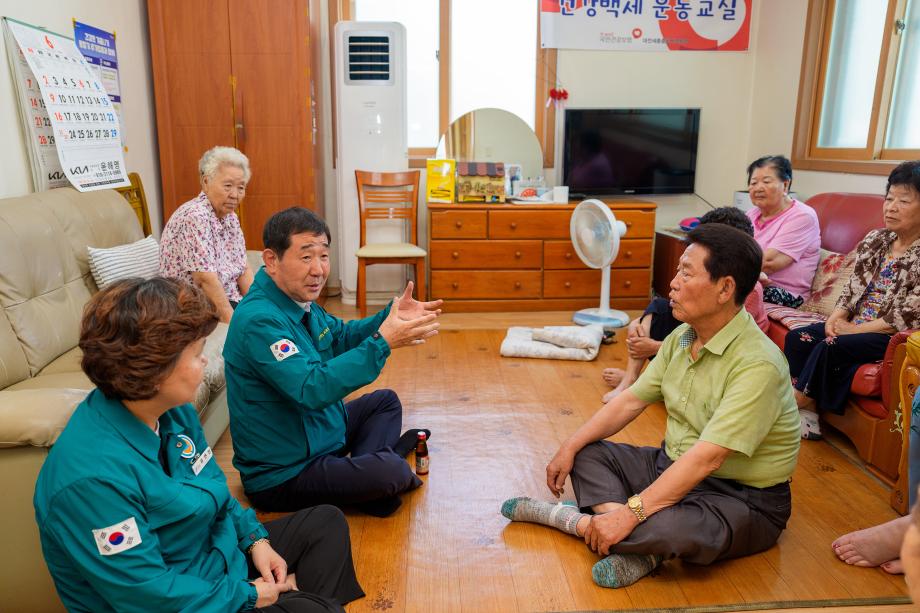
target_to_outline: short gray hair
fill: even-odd
[[[231,165],[240,168],[244,174],[244,181],[248,182],[251,177],[251,172],[248,157],[237,149],[232,147],[221,146],[217,146],[210,149],[204,153],[199,162],[199,175],[202,180],[212,178],[217,172],[222,165]]]

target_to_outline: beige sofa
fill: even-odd
[[[88,268],[87,247],[110,247],[142,239],[142,232],[135,212],[120,194],[112,190],[83,193],[67,188],[0,200],[0,512],[5,528],[4,555],[0,557],[0,591],[3,611],[46,611],[63,610],[43,560],[32,505],[35,480],[47,454],[75,407],[93,386],[79,368],[78,333],[83,306],[97,289]],[[209,442],[214,445],[229,423],[221,353],[227,328],[222,323],[207,341],[205,351],[210,363],[195,402]],[[92,449],[87,449],[86,462],[92,462]]]

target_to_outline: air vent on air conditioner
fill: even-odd
[[[366,33],[347,36],[346,43],[346,82],[350,83],[373,84],[382,84],[391,82],[390,36],[384,35],[372,35]]]

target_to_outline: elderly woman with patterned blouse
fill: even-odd
[[[889,176],[884,206],[884,229],[872,230],[858,245],[855,268],[828,321],[793,330],[786,336],[785,348],[801,417],[802,439],[817,439],[821,436],[818,421],[817,408],[842,414],[853,377],[861,364],[883,359],[891,335],[899,331],[920,327],[920,161],[910,161],[899,164]]]
[[[200,287],[216,306],[221,321],[229,322],[233,309],[247,292],[253,281],[253,272],[247,263],[245,242],[236,211],[243,199],[251,174],[248,157],[235,148],[218,146],[206,151],[199,162],[199,171],[202,190],[195,198],[179,207],[169,220],[162,233],[160,252],[160,272],[162,276],[184,280]]]

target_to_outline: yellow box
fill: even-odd
[[[426,164],[426,196],[428,202],[447,203],[454,203],[456,192],[456,162],[452,159],[427,159]]]

